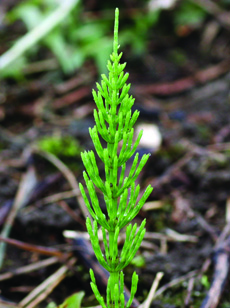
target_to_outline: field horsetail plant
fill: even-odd
[[[99,262],[110,274],[107,286],[106,301],[100,294],[96,284],[96,280],[92,268],[90,271],[92,289],[98,301],[103,308],[126,308],[130,307],[137,289],[138,277],[135,271],[132,276],[131,295],[127,303],[125,303],[124,290],[124,277],[123,270],[131,261],[139,248],[145,233],[145,219],[138,228],[136,223],[133,225],[130,223],[138,213],[152,191],[152,187],[148,186],[141,198],[139,199],[140,185],[135,185],[135,181],[142,170],[148,159],[149,155],[145,155],[139,160],[139,153],[135,154],[129,174],[125,177],[126,171],[126,163],[135,153],[141,138],[143,132],[140,132],[135,142],[133,142],[134,136],[134,125],[140,112],[136,111],[132,114],[131,109],[134,103],[134,98],[128,94],[130,88],[130,84],[126,84],[129,74],[124,72],[126,63],[120,64],[122,53],[118,53],[118,26],[119,10],[116,8],[115,15],[114,38],[113,51],[107,65],[109,73],[108,78],[102,73],[102,78],[101,85],[97,83],[97,92],[93,89],[93,96],[98,110],[94,110],[95,126],[89,130],[97,154],[104,164],[105,176],[102,178],[99,172],[96,161],[95,155],[93,151],[85,151],[82,155],[82,159],[86,170],[83,174],[87,189],[88,189],[89,199],[86,194],[82,184],[80,184],[80,189],[86,205],[93,219],[93,224],[88,216],[86,221],[86,225],[95,254]],[[96,192],[96,188],[102,192],[107,210],[106,215],[102,212]],[[126,237],[122,249],[118,250],[118,239],[120,231],[124,227],[126,227]],[[103,254],[99,243],[98,232],[99,226],[101,226],[105,254]],[[106,143],[106,148],[101,145],[102,138]]]

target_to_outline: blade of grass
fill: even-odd
[[[7,51],[0,57],[0,71],[4,69],[8,66],[34,45],[40,40],[44,37],[53,29],[66,18],[73,8],[78,4],[80,0],[66,0],[62,1],[59,7],[45,19],[36,27],[26,34],[21,38]]]

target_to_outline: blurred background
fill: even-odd
[[[51,82],[57,81],[74,74],[89,63],[95,67],[98,73],[104,72],[106,68],[106,63],[111,51],[112,33],[115,4],[104,1],[92,1],[68,0],[64,1],[50,0],[45,1],[39,0],[24,1],[2,0],[0,20],[1,24],[0,33],[1,37],[0,64],[2,78],[9,78],[19,81],[40,76]],[[186,0],[182,1],[174,0],[128,1],[117,1],[116,5],[120,10],[120,29],[119,38],[125,57],[134,62],[145,72],[145,79],[154,77],[154,73],[162,62],[168,61],[172,68],[166,74],[168,80],[178,77],[178,66],[185,72],[195,70],[194,61],[199,59],[199,66],[208,61],[217,61],[222,59],[229,51],[228,41],[225,35],[229,29],[229,14],[228,10],[230,5],[228,0],[217,1],[207,0],[203,1],[197,0]],[[157,67],[153,66],[156,61]],[[165,61],[160,59],[165,57]]]

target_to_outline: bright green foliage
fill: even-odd
[[[82,159],[86,170],[83,174],[89,194],[89,200],[81,183],[79,186],[86,205],[94,221],[92,225],[90,218],[88,217],[86,223],[87,228],[96,257],[102,266],[110,272],[107,288],[107,297],[106,302],[100,294],[96,285],[96,281],[92,270],[90,271],[91,281],[91,286],[98,301],[102,307],[117,308],[130,307],[137,289],[138,277],[135,271],[132,277],[131,297],[125,305],[124,292],[124,275],[122,271],[131,261],[135,255],[140,245],[145,233],[145,219],[138,229],[137,224],[130,223],[138,213],[152,191],[152,187],[148,186],[142,197],[138,201],[140,185],[135,185],[135,181],[142,170],[148,159],[149,155],[145,155],[139,160],[139,153],[135,154],[129,174],[125,176],[126,172],[126,162],[135,153],[142,135],[142,131],[133,143],[134,131],[133,127],[140,113],[136,110],[132,115],[131,108],[134,103],[134,98],[128,94],[131,85],[126,83],[129,74],[123,72],[126,64],[120,64],[122,53],[118,54],[118,18],[119,12],[116,8],[115,20],[113,52],[108,63],[109,76],[107,78],[103,73],[101,85],[97,82],[97,87],[98,91],[93,90],[93,96],[98,109],[93,111],[96,124],[89,132],[95,147],[97,154],[104,164],[105,172],[105,180],[99,173],[94,152],[92,151],[82,153]],[[103,193],[105,202],[107,209],[106,215],[101,210],[96,192],[96,187]],[[118,245],[118,237],[121,229],[126,226],[126,238],[122,249],[119,252]],[[101,250],[98,237],[98,225],[100,225],[102,230],[105,255]],[[107,145],[104,149],[101,141],[103,138]]]
[[[53,154],[59,157],[61,156],[70,157],[75,157],[80,155],[80,150],[81,152],[80,146],[77,141],[73,137],[69,136],[46,136],[39,140],[38,145],[41,149],[42,150]]]
[[[175,12],[174,17],[174,21],[175,25],[188,25],[193,26],[200,23],[204,20],[207,15],[207,13],[205,9],[200,5],[192,1],[183,1]]]
[[[47,308],[81,308],[81,304],[84,296],[86,294],[82,291],[73,294],[67,298],[65,300],[62,304],[57,306],[54,302],[50,302],[46,307]]]
[[[84,292],[79,292],[77,293],[76,293],[67,298],[64,302],[64,303],[57,307],[58,308],[79,308],[81,307],[81,303],[83,298],[85,294]]]
[[[110,10],[106,9],[106,5],[99,19],[88,16],[83,11],[84,2],[76,0],[61,1],[57,0],[24,0],[16,4],[6,15],[3,21],[7,26],[19,20],[23,22],[28,32],[23,36],[14,42],[9,42],[16,51],[14,46],[18,46],[18,42],[34,30],[38,26],[52,15],[60,5],[68,3],[72,1],[77,2],[73,9],[69,10],[66,18],[60,22],[50,31],[44,32],[40,39],[34,39],[32,46],[25,48],[25,52],[19,53],[15,60],[2,69],[1,64],[0,77],[5,78],[9,77],[21,80],[28,74],[35,72],[47,72],[58,69],[58,63],[64,73],[68,74],[73,73],[76,68],[80,68],[88,58],[93,59],[99,72],[104,72],[106,65],[105,60],[110,54],[112,39],[108,34],[111,24],[111,17]],[[147,50],[147,44],[150,30],[158,21],[160,11],[149,11],[137,10],[136,14],[131,14],[128,27],[124,28],[120,36],[123,46],[130,46],[132,54],[140,55]],[[57,78],[56,74],[48,74],[49,78]],[[44,47],[50,51],[49,53],[43,53]],[[37,53],[40,57],[41,53],[44,57],[38,61]],[[48,55],[52,58],[47,58]]]

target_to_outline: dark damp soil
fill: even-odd
[[[161,137],[161,144],[155,149],[150,144],[156,137],[152,132],[149,136],[149,146],[140,146],[139,150],[141,154],[151,151],[151,156],[138,181],[143,189],[150,183],[155,188],[148,200],[149,209],[143,208],[135,220],[139,224],[145,217],[147,234],[142,246],[133,261],[125,270],[126,286],[130,287],[131,276],[134,269],[139,275],[139,285],[136,298],[140,303],[144,301],[158,272],[164,272],[159,288],[181,277],[186,276],[182,282],[170,287],[153,301],[152,307],[174,308],[179,307],[200,307],[212,280],[214,271],[215,242],[229,220],[230,154],[230,75],[227,70],[216,68],[220,62],[229,60],[229,31],[223,28],[218,37],[214,40],[210,51],[205,53],[198,47],[202,40],[202,26],[184,37],[173,36],[168,40],[163,34],[156,40],[149,41],[147,54],[143,56],[133,55],[128,47],[125,51],[124,57],[133,87],[131,91],[136,98],[135,108],[140,110],[139,124],[157,127]],[[94,149],[87,128],[94,125],[91,89],[97,80],[96,67],[92,60],[88,60],[81,68],[71,75],[64,76],[61,72],[56,72],[59,82],[47,81],[45,74],[31,75],[22,82],[5,79],[0,85],[2,101],[0,108],[0,224],[3,231],[7,217],[11,212],[19,193],[22,206],[13,222],[9,238],[36,246],[41,246],[61,252],[63,256],[76,257],[76,263],[68,268],[65,279],[56,286],[37,307],[44,308],[53,301],[58,305],[74,292],[85,291],[83,306],[92,306],[97,304],[90,288],[89,267],[98,267],[90,250],[86,252],[85,244],[78,243],[63,236],[63,231],[72,230],[86,234],[85,221],[78,199],[71,192],[72,188],[62,172],[46,158],[33,149],[44,136],[54,136],[77,141],[75,145],[76,154],[72,156],[64,151],[70,144],[60,146],[52,152],[71,169],[77,181],[82,182],[83,165],[80,156],[80,151]],[[1,281],[1,275],[9,271],[15,273],[20,267],[46,259],[45,253],[25,246],[17,247],[12,243],[7,245],[3,266],[0,275],[0,299],[18,304],[29,293],[67,262],[63,257],[55,264]],[[218,307],[228,307],[230,303],[229,290],[229,280],[227,280]],[[191,291],[189,291],[191,280],[190,273],[201,270],[209,257],[211,261],[209,268],[196,277]],[[208,73],[204,74],[202,82],[193,75],[213,66],[213,77]],[[164,84],[162,92],[141,88],[159,83]],[[174,59],[183,53],[186,58],[184,65]],[[68,88],[68,82],[74,82],[77,77],[82,81],[75,86]],[[190,76],[194,85],[187,87],[184,80]],[[220,42],[225,43],[225,50],[220,54]],[[82,77],[86,70],[90,76],[86,81]],[[104,276],[101,280],[100,289],[104,291]],[[81,91],[85,92],[82,98],[78,96]],[[68,96],[72,94],[73,99],[70,103]],[[190,296],[187,306],[185,299]],[[208,21],[202,25],[207,26]]]

